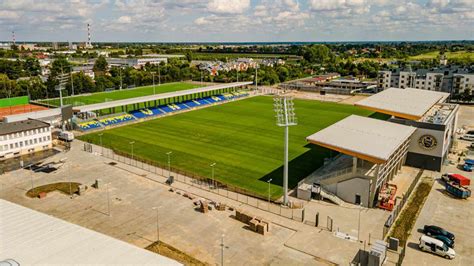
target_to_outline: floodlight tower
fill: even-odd
[[[17,45],[16,44],[16,38],[15,33],[16,32],[12,31],[12,36],[13,46]]]
[[[59,83],[56,87],[56,90],[59,91],[60,97],[60,105],[61,109],[63,107],[63,103],[62,90],[66,89],[65,88],[65,86],[69,78],[67,73],[65,75],[61,67],[61,74],[57,77]],[[62,123],[62,130],[65,131],[65,124],[63,120]]]
[[[284,197],[283,204],[286,205],[288,204],[288,148],[289,130],[289,126],[297,125],[297,119],[294,110],[294,105],[292,97],[284,96],[278,96],[274,98],[274,108],[276,115],[277,120],[276,124],[281,127],[285,127],[284,151],[284,168],[283,177]]]

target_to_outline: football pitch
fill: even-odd
[[[147,86],[130,89],[118,90],[107,92],[92,93],[92,94],[76,96],[64,97],[63,100],[64,105],[71,104],[75,106],[92,104],[110,101],[132,98],[156,94],[191,89],[195,88],[200,87],[200,85],[181,82],[176,83],[170,83],[158,85],[155,85],[155,89],[151,86]],[[53,99],[49,100],[45,99],[40,101],[40,102],[55,106],[60,106],[60,99]]]
[[[167,166],[167,152],[171,151],[171,167],[204,177],[211,177],[211,164],[215,163],[215,179],[223,183],[241,188],[265,198],[268,194],[268,180],[272,178],[271,187],[271,195],[274,200],[282,195],[283,163],[283,146],[284,130],[276,125],[272,97],[260,96],[193,111],[85,135],[79,138],[99,145],[99,134],[103,133],[102,139],[103,145],[130,154],[131,150],[130,142],[134,141],[133,148],[135,157],[155,161]],[[368,116],[373,113],[350,105],[304,100],[294,100],[298,125],[290,127],[289,152],[289,188],[295,187],[299,181],[321,166],[325,158],[336,155],[335,152],[307,143],[306,137],[352,114]]]

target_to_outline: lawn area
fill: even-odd
[[[461,59],[465,58],[474,61],[474,53],[466,51],[458,51],[454,52],[446,52],[447,59]],[[408,59],[413,60],[425,60],[436,59],[439,55],[439,51],[435,51],[413,56],[412,56]]]
[[[215,162],[215,179],[223,183],[239,187],[264,197],[268,194],[267,180],[272,179],[272,198],[277,198],[282,195],[283,141],[283,128],[276,126],[273,108],[273,101],[271,97],[260,96],[148,121],[141,123],[103,131],[103,146],[111,147],[122,152],[131,153],[130,141],[134,141],[134,157],[156,161],[166,166],[167,160],[166,152],[172,151],[171,162],[172,167],[204,177],[210,177],[211,173],[210,163]],[[299,124],[290,128],[289,158],[290,162],[289,175],[289,187],[295,187],[297,182],[321,166],[325,158],[331,155],[329,150],[307,143],[306,137],[352,114],[368,116],[373,113],[350,105],[304,100],[294,100]],[[100,139],[97,132],[80,137],[80,139],[98,144]]]
[[[63,104],[73,104],[74,106],[91,104],[124,99],[145,96],[154,94],[153,86],[144,86],[140,87],[131,89],[117,90],[109,92],[103,92],[90,94],[86,95],[82,95],[71,97],[63,97]],[[190,89],[200,87],[200,85],[181,82],[176,83],[170,83],[158,85],[155,86],[155,92],[156,94]],[[41,102],[50,104],[56,106],[60,105],[60,99],[52,99],[50,100],[42,100]]]
[[[412,229],[423,206],[430,192],[434,182],[430,177],[424,177],[419,184],[409,199],[409,201],[402,211],[397,219],[393,228],[389,236],[396,238],[400,240],[400,246],[404,246],[410,234]]]

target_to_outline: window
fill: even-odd
[[[49,136],[47,136],[47,140],[49,141],[51,137]]]
[[[14,147],[12,142],[10,145],[10,149],[13,149]]]
[[[15,144],[15,148],[18,148],[19,147],[19,143],[17,141]]]
[[[37,144],[37,140],[38,141],[35,137],[34,142],[34,144]]]
[[[8,150],[8,145],[4,145],[3,147],[5,151]]]
[[[24,144],[23,141],[20,141],[20,147],[23,147]]]

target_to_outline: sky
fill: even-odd
[[[63,41],[84,42],[87,38],[87,23],[91,23],[92,42],[228,42],[347,41],[406,41],[429,40],[474,40],[474,0],[229,0],[39,0],[0,0],[0,40],[10,41],[14,30],[17,42],[26,41]]]

